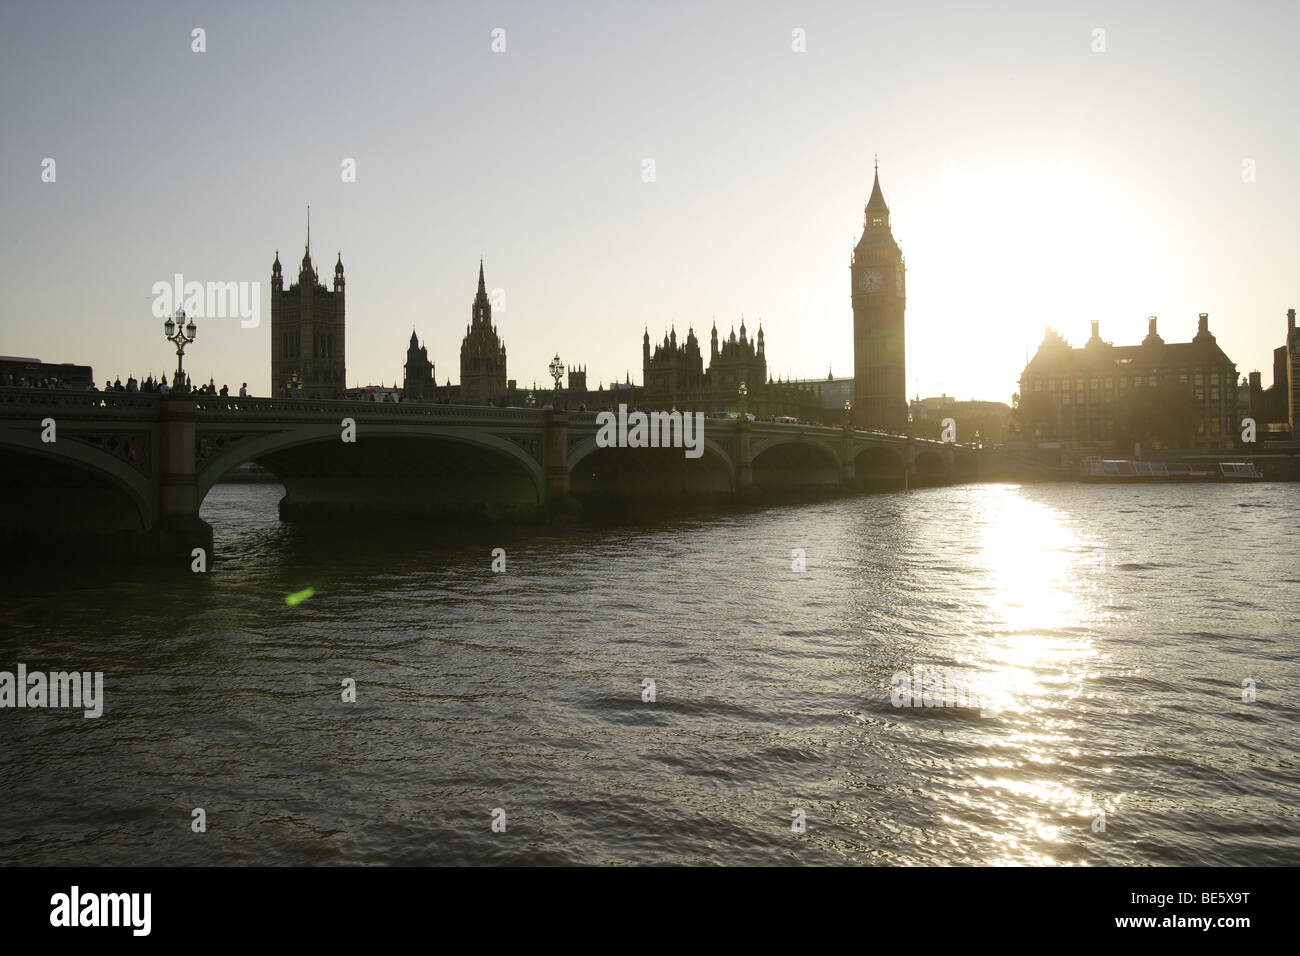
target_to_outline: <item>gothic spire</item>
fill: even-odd
[[[877,165],[874,177],[873,189],[866,207],[866,212],[869,214],[873,212],[888,214],[888,207],[884,200],[879,181],[878,164]]]
[[[301,266],[301,272],[306,272],[311,271],[310,246],[310,207],[308,204],[307,211],[307,235],[305,251]]]

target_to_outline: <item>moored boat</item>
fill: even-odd
[[[1219,462],[1214,470],[1196,470],[1190,467],[1180,466],[1170,467],[1167,463],[1129,460],[1108,460],[1095,456],[1089,456],[1080,463],[1080,476],[1084,481],[1134,483],[1171,482],[1238,482],[1263,480],[1263,476],[1253,462]]]

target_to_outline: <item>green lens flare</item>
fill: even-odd
[[[314,588],[308,587],[308,588],[286,596],[285,601],[286,605],[292,607],[296,606],[314,595]]]

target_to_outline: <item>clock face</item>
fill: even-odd
[[[872,268],[865,271],[860,278],[860,288],[864,291],[869,293],[874,292],[880,289],[882,285],[882,277],[881,273],[878,269]]]

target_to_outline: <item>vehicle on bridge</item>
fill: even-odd
[[[86,390],[93,385],[93,371],[91,367],[68,363],[52,364],[43,362],[39,359],[8,356],[0,356],[0,386],[11,387],[37,387],[38,383],[53,380],[65,389]]]

